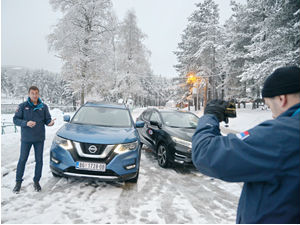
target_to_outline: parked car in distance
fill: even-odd
[[[157,155],[158,164],[162,167],[167,167],[180,164],[183,165],[193,165],[191,159],[192,137],[196,129],[199,118],[195,114],[188,112],[184,112],[173,110],[166,110],[153,108],[149,108],[142,113],[137,119],[137,121],[141,121],[145,123],[144,127],[138,129],[142,143],[146,145],[156,153]]]
[[[129,109],[123,104],[117,104],[101,102],[88,102],[77,110],[72,119],[70,121],[70,116],[66,115],[64,117],[65,124],[58,130],[52,144],[50,152],[50,168],[54,176],[63,176],[80,177],[97,178],[104,181],[122,181],[137,182],[139,174],[141,151],[141,144],[138,132],[136,128],[145,126],[143,122],[134,123]]]

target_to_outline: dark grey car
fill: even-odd
[[[185,165],[192,165],[191,155],[192,141],[192,137],[196,129],[199,118],[194,114],[189,112],[185,112],[173,110],[160,110],[155,108],[151,108],[144,111],[137,119],[137,121],[144,121],[146,126],[138,129],[142,143],[146,145],[152,149],[157,155],[158,164],[162,167],[166,167],[178,164]]]

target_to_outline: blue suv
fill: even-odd
[[[140,128],[144,126],[144,122],[140,122],[134,123],[129,109],[124,105],[100,102],[88,102],[80,107],[71,120],[69,115],[64,115],[64,121],[68,122],[58,130],[52,144],[50,152],[50,166],[53,176],[65,176],[80,177],[97,178],[106,181],[122,181],[137,182],[139,174],[141,151],[141,144],[138,132],[136,128]]]

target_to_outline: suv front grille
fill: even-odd
[[[74,141],[73,142],[74,146],[79,156],[87,158],[95,158],[102,159],[106,158],[112,153],[114,148],[115,148],[115,145],[98,144],[82,143]]]
[[[89,156],[95,156],[91,154],[87,154],[84,156],[80,156],[76,148],[74,148],[67,151],[71,152],[70,153],[74,161],[83,161],[87,162],[102,163],[106,163],[106,164],[110,163],[111,160],[118,154],[113,151],[110,151],[107,155],[106,157],[102,158],[93,158]]]
[[[107,145],[101,144],[96,144],[84,143],[80,143],[80,145],[81,149],[84,154],[98,155],[102,154],[105,149]]]

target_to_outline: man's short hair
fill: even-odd
[[[300,92],[295,93],[291,94],[294,95],[294,96],[299,98],[300,100]]]
[[[35,86],[31,86],[28,91],[29,94],[31,90],[38,91],[39,93],[39,89]]]

